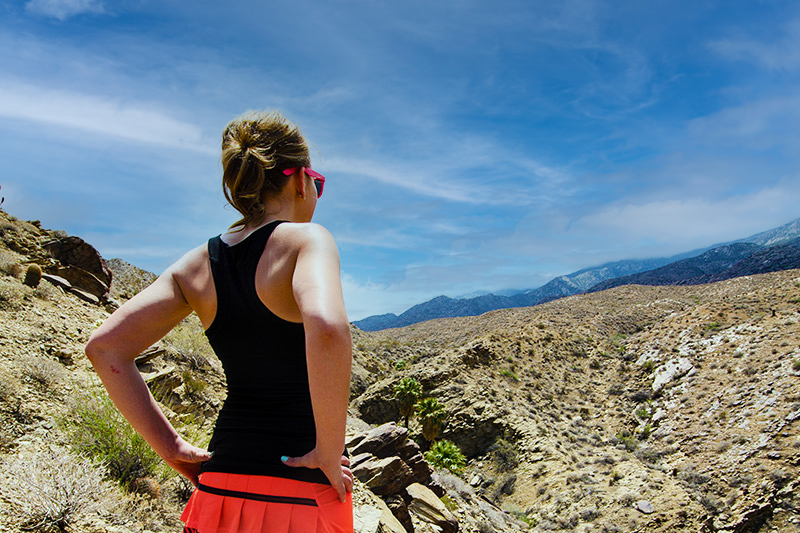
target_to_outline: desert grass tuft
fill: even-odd
[[[20,364],[23,376],[48,388],[52,388],[65,380],[67,373],[61,364],[46,357],[42,356],[32,356],[22,361]]]
[[[49,533],[57,533],[69,531],[84,518],[108,512],[115,506],[118,495],[114,487],[104,480],[101,470],[84,457],[76,457],[63,448],[45,448],[25,456],[15,455],[6,460],[0,468],[0,492],[15,521],[15,526],[22,530]]]

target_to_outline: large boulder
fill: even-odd
[[[388,457],[383,459],[371,458],[361,462],[352,469],[354,476],[362,482],[374,493],[383,496],[399,493],[413,481],[414,473],[407,464],[398,457]]]
[[[112,279],[112,273],[101,256],[95,248],[77,236],[67,236],[44,244],[43,248],[62,265],[47,269],[49,273],[68,279],[73,286],[96,296],[103,301],[107,298]]]
[[[352,448],[351,452],[355,455],[363,453],[369,453],[377,457],[387,457],[391,455],[397,455],[396,451],[407,441],[408,431],[406,428],[398,426],[393,422],[389,422],[371,430],[366,435],[357,445]]]

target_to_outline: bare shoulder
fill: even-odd
[[[275,229],[274,236],[275,240],[280,242],[281,245],[293,248],[297,250],[308,248],[331,248],[336,249],[336,245],[333,237],[329,231],[323,226],[312,222],[306,223],[285,223],[280,225]]]
[[[203,244],[193,249],[188,252],[164,272],[179,280],[183,279],[187,280],[206,273],[209,269],[209,257],[207,244]]]

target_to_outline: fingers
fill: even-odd
[[[347,492],[346,483],[341,479],[337,481],[339,482],[332,485],[336,491],[338,495],[340,502],[346,502],[346,494]]]
[[[292,457],[282,456],[281,461],[288,466],[293,467],[315,467],[309,464],[308,455],[300,457]]]
[[[214,452],[208,452],[207,450],[203,450],[198,448],[199,449],[194,450],[191,457],[190,462],[204,462],[210,460]]]
[[[341,458],[341,465],[349,467],[351,463],[349,458],[348,457],[343,455]]]
[[[343,468],[345,490],[348,492],[353,492],[354,481],[352,472],[348,468]]]

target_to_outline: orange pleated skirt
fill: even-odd
[[[198,488],[194,491],[181,516],[187,533],[353,533],[352,496],[348,493],[346,502],[340,502],[336,491],[328,485],[269,476],[247,475],[212,472],[205,472],[200,475]]]

